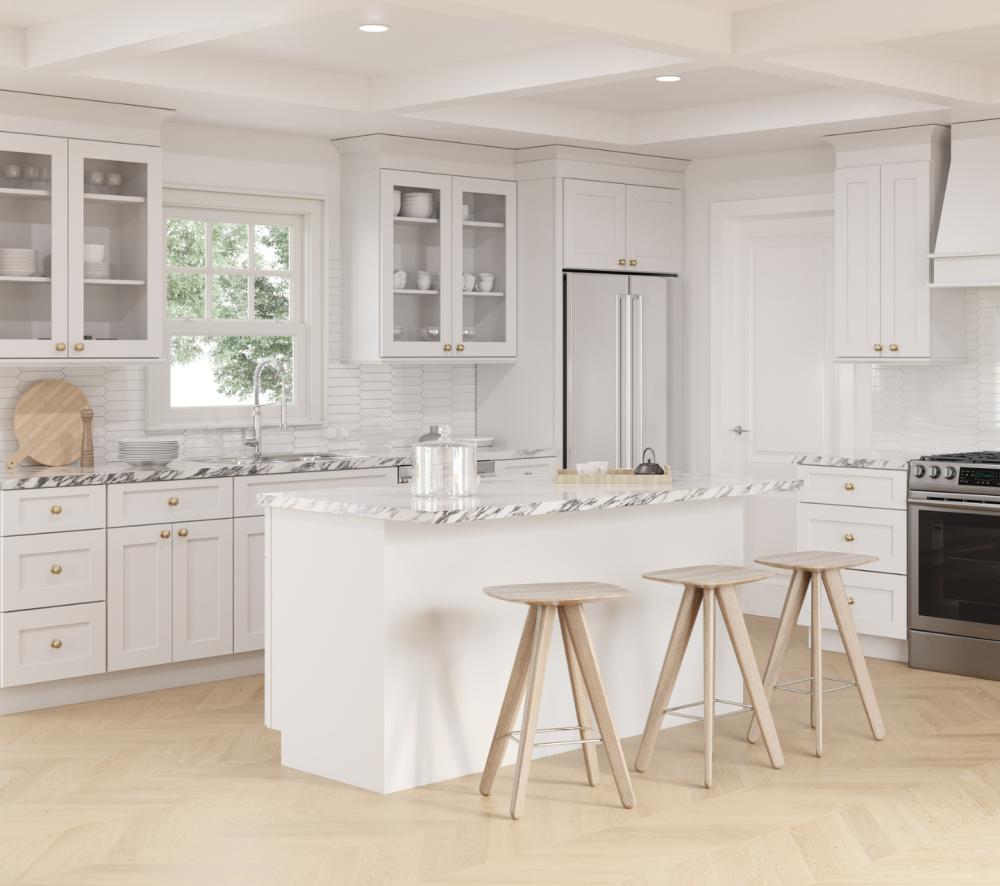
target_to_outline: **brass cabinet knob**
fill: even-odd
[[[849,605],[854,605],[855,601],[854,597],[849,597],[848,596],[847,601]]]
[[[848,491],[852,491],[855,489],[855,485],[851,482],[847,482],[845,485],[845,489]]]
[[[629,266],[633,267],[637,266],[637,260],[633,259],[628,261]]]
[[[883,348],[882,344],[875,344],[873,349],[877,352],[882,352]]]
[[[443,350],[447,352],[452,350],[452,346],[450,344],[446,344],[443,346]]]
[[[183,538],[188,536],[188,531],[186,528],[182,528],[177,531],[178,536],[179,536]]]
[[[54,505],[50,507],[50,512],[55,515],[61,514],[62,510],[61,506],[57,505]]]
[[[853,542],[855,540],[855,536],[851,533],[847,533],[845,536],[845,541],[849,542]]]
[[[171,534],[169,530],[163,529],[165,530],[161,530],[160,535],[161,538],[166,539],[170,538]]]
[[[890,344],[889,348],[891,352],[895,352],[899,350],[899,348],[898,344]]]
[[[455,350],[460,352],[465,350],[465,348],[464,344],[458,344],[455,346]]]
[[[176,497],[172,497],[168,498],[168,505],[173,506],[177,506],[179,503],[179,499]]]
[[[626,260],[624,259],[619,259],[618,261],[618,265],[624,267],[626,264]]]
[[[57,575],[61,574],[62,570],[61,566],[57,565],[53,565],[50,569],[50,573]]]
[[[82,343],[78,343],[74,344],[74,350],[78,352],[82,352],[85,348],[85,345]]]
[[[61,648],[62,644],[60,639],[53,639],[50,644],[51,648],[57,649]]]
[[[66,344],[61,342],[55,344],[55,351],[62,352],[66,350]]]

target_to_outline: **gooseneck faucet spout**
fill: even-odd
[[[278,373],[281,383],[281,394],[280,403],[281,411],[280,430],[287,430],[287,422],[286,377],[284,369],[280,361],[274,357],[268,357],[259,359],[255,369],[253,385],[254,400],[253,411],[253,438],[246,437],[246,431],[244,427],[244,444],[252,448],[255,459],[261,459],[262,427],[260,378],[263,370],[269,367],[274,369]]]

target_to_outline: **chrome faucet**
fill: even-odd
[[[287,430],[287,412],[285,371],[280,361],[273,357],[259,359],[254,374],[253,437],[247,437],[247,428],[243,428],[244,439],[243,444],[251,448],[255,459],[260,459],[262,455],[262,421],[260,397],[260,379],[262,371],[269,366],[279,373],[281,384],[281,413],[280,430]]]

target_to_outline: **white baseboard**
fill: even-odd
[[[264,651],[259,651],[161,665],[0,689],[0,715],[29,711],[178,687],[264,673]]]

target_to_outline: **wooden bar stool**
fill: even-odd
[[[857,685],[874,738],[882,741],[885,732],[853,618],[849,606],[854,601],[847,598],[839,569],[869,564],[878,560],[876,556],[820,551],[808,551],[757,558],[755,562],[769,566],[793,571],[763,682],[766,698],[769,702],[776,688],[811,695],[811,722],[816,731],[816,756],[822,756],[822,694]],[[777,683],[811,579],[811,677],[782,684]],[[822,676],[822,618],[820,580],[825,587],[855,680],[851,681]],[[757,722],[752,720],[747,740],[755,743],[761,735]],[[791,684],[811,681],[811,690],[793,689]],[[844,685],[823,689],[823,679]]]
[[[511,737],[519,743],[510,813],[513,819],[519,819],[524,804],[533,747],[581,743],[589,782],[595,786],[600,778],[594,743],[603,741],[623,806],[631,809],[635,804],[635,797],[581,604],[629,596],[630,591],[614,585],[588,582],[570,582],[497,586],[484,588],[484,593],[500,600],[527,604],[529,609],[480,786],[481,794],[489,796]],[[553,626],[558,613],[578,722],[576,726],[537,729],[537,721]],[[535,743],[536,732],[568,732],[579,732],[579,739]],[[522,698],[524,702],[523,722],[521,732],[511,732]],[[591,727],[590,706],[596,717],[599,734]]]
[[[775,573],[751,567],[717,566],[709,565],[667,570],[643,574],[646,579],[684,585],[684,592],[648,717],[635,765],[636,771],[643,772],[648,767],[665,714],[704,720],[705,766],[705,787],[712,786],[712,760],[715,719],[752,710],[759,716],[769,757],[774,768],[782,768],[784,760],[754,658],[749,638],[734,586],[773,577]],[[717,598],[751,701],[751,705],[715,698],[715,602]],[[667,708],[698,612],[704,600],[704,701]],[[738,706],[741,710],[715,716],[715,702]],[[676,712],[704,703],[704,717]]]

